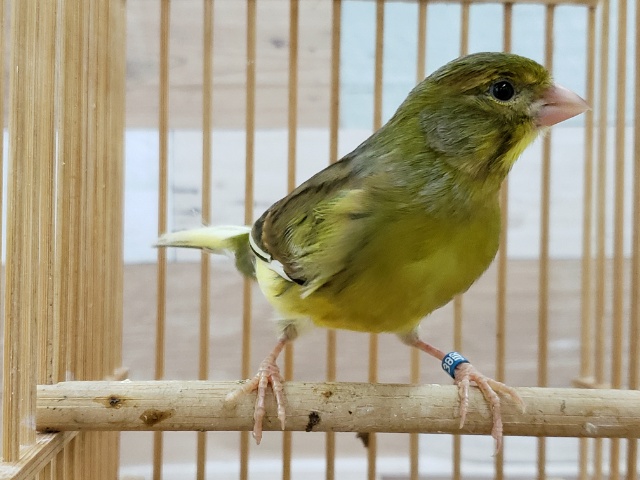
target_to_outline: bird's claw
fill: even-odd
[[[514,389],[502,383],[488,377],[479,372],[474,366],[469,363],[463,363],[458,365],[455,371],[455,382],[458,386],[458,392],[460,403],[460,427],[462,428],[466,419],[469,401],[469,387],[471,380],[475,383],[481,391],[486,401],[488,402],[492,412],[493,424],[491,434],[495,441],[496,445],[495,453],[501,452],[503,437],[503,425],[501,415],[501,403],[498,393],[511,397],[513,401],[521,407],[524,413],[525,405],[522,399]]]
[[[268,357],[261,364],[257,374],[246,382],[239,388],[228,394],[226,398],[227,401],[234,401],[240,396],[257,390],[254,414],[254,427],[252,435],[258,445],[262,438],[262,431],[263,420],[266,413],[265,401],[267,389],[270,384],[274,393],[277,407],[277,418],[280,420],[282,429],[284,430],[286,417],[285,408],[285,397],[283,387],[283,380],[279,368],[275,362]]]

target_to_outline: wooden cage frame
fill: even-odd
[[[5,282],[2,458],[0,478],[25,479],[117,478],[119,430],[154,430],[155,436],[154,478],[159,478],[163,430],[244,430],[241,442],[242,478],[248,478],[246,464],[253,399],[246,397],[231,410],[222,400],[233,384],[207,381],[208,301],[204,293],[201,302],[200,381],[163,381],[165,328],[166,253],[158,250],[156,381],[142,382],[119,381],[127,374],[121,370],[123,261],[123,201],[126,4],[124,0],[12,0],[10,16],[0,7],[0,29],[11,28],[8,97],[9,139]],[[605,163],[606,159],[610,17],[608,0],[539,0],[546,8],[545,64],[552,68],[554,11],[559,3],[586,7],[588,20],[587,99],[595,108],[586,114],[585,185],[581,372],[575,389],[547,389],[549,370],[542,340],[537,388],[519,388],[528,408],[524,415],[505,404],[505,435],[560,436],[611,438],[610,475],[618,479],[622,439],[627,439],[627,479],[636,478],[640,414],[639,368],[640,364],[640,121],[634,126],[633,228],[629,331],[623,332],[624,263],[622,194],[624,177],[625,103],[621,95],[616,96],[615,185],[612,324],[615,352],[610,376],[604,371],[605,289]],[[287,383],[289,410],[288,430],[327,431],[327,478],[334,478],[335,445],[331,431],[411,432],[411,478],[418,478],[418,432],[488,434],[490,414],[475,391],[466,425],[458,430],[454,387],[389,385],[376,383],[377,338],[370,336],[370,383],[365,384],[335,383],[335,338],[328,332],[328,383]],[[255,120],[256,0],[247,0],[246,141],[245,223],[253,221],[253,167]],[[159,234],[167,230],[168,51],[170,0],[161,0],[159,147],[160,157]],[[539,332],[544,340],[548,323],[549,168],[551,136],[544,139]],[[298,0],[290,0],[289,91],[289,189],[294,187],[298,56]],[[330,136],[331,161],[337,161],[341,0],[333,0]],[[626,0],[618,0],[616,81],[620,90],[625,92],[627,73],[635,71],[635,118],[640,110],[640,62],[627,66]],[[212,28],[213,0],[204,0],[203,132],[211,132]],[[374,127],[381,126],[382,62],[385,0],[377,0]],[[425,76],[426,13],[429,0],[414,0],[419,6],[417,79]],[[506,248],[498,254],[497,329],[504,329],[505,315]],[[461,53],[468,52],[469,8],[474,2],[461,2]],[[504,9],[504,50],[511,50],[511,14],[515,1],[499,0]],[[204,135],[203,192],[210,192],[211,147],[208,135]],[[497,380],[504,378],[505,339],[497,334]],[[390,423],[374,412],[386,409],[392,400],[404,414]],[[587,478],[590,460],[586,441],[580,443],[580,478]],[[455,349],[461,342],[461,300],[455,302]],[[243,325],[248,325],[251,310],[249,284],[245,281]],[[602,476],[602,442],[597,440],[594,463],[596,479]],[[198,440],[198,478],[204,478],[204,434]],[[201,273],[202,292],[208,292],[209,262],[203,255]],[[375,435],[369,447],[369,478],[375,478]],[[629,367],[625,377],[621,358],[626,334],[629,340]],[[635,50],[640,52],[640,9],[636,5]],[[372,407],[371,413],[351,414],[355,396],[360,404]],[[544,478],[544,437],[539,440],[539,475]],[[418,382],[418,352],[411,358],[411,380]],[[211,206],[205,194],[202,206],[203,222],[210,220]],[[291,451],[283,456],[285,479],[290,477]],[[496,455],[496,478],[503,478],[503,457]],[[0,76],[0,111],[4,110],[4,80]],[[599,57],[596,43],[597,9],[600,15]],[[244,377],[250,376],[252,366],[246,361],[241,368]],[[280,428],[268,415],[265,430]],[[321,420],[311,423],[310,412],[317,412]],[[0,51],[5,51],[5,35],[0,37]],[[289,349],[284,364],[291,366]]]

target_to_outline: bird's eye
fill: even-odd
[[[515,91],[514,87],[509,81],[502,80],[493,84],[490,89],[491,95],[498,100],[503,101],[508,101],[512,99],[515,95]]]

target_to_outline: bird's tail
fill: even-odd
[[[249,236],[252,228],[248,226],[207,226],[195,229],[166,233],[159,237],[155,247],[168,247],[199,248],[217,254],[225,254],[232,253],[235,258],[236,269],[247,277],[255,279],[255,272],[254,257],[249,244]]]

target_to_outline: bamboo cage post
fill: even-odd
[[[640,364],[640,117],[640,62],[636,60],[635,66],[634,103],[633,111],[635,116],[633,135],[633,174],[632,243],[630,293],[629,350],[629,372],[628,383],[629,389],[639,390],[640,386],[640,378],[639,374]],[[638,439],[629,439],[627,445],[627,480],[635,479],[638,466]],[[640,9],[636,3],[635,30],[635,43],[636,59],[640,48]]]
[[[106,210],[107,221],[104,227],[106,246],[106,258],[111,259],[106,278],[108,297],[112,301],[107,301],[103,320],[106,327],[105,345],[109,347],[105,351],[106,366],[103,375],[111,373],[114,378],[126,377],[127,371],[122,365],[124,269],[124,171],[126,64],[126,4],[125,0],[113,1],[104,0],[109,6],[108,16],[109,22],[109,44],[104,54],[109,63],[109,76],[107,92],[106,127],[108,134],[101,137],[106,146],[106,156],[103,160],[103,169],[108,170],[104,195],[108,200]],[[120,435],[116,433],[109,437],[108,447],[110,463],[105,475],[115,477],[119,468]]]
[[[29,430],[22,425],[28,425],[28,417],[34,413],[29,411],[30,385],[35,386],[35,374],[26,363],[31,353],[29,343],[33,331],[29,311],[22,308],[29,308],[30,302],[25,302],[31,292],[24,292],[29,286],[29,261],[22,239],[27,233],[24,219],[31,209],[24,189],[19,188],[20,184],[30,182],[27,163],[32,161],[32,154],[29,150],[30,143],[21,141],[21,132],[35,130],[33,106],[29,106],[28,102],[34,91],[33,69],[35,65],[26,60],[34,50],[29,44],[35,28],[36,17],[35,6],[24,2],[12,2],[12,46],[10,84],[11,93],[9,127],[9,175],[7,203],[7,263],[5,271],[5,311],[3,391],[3,459],[12,463],[19,459],[20,445],[33,443]],[[16,87],[20,84],[25,85],[21,90]]]
[[[39,239],[39,267],[35,284],[34,298],[36,317],[36,333],[35,352],[38,357],[37,366],[37,383],[52,383],[54,379],[55,360],[53,345],[54,333],[59,330],[54,323],[53,306],[54,266],[54,203],[53,199],[55,172],[55,128],[56,92],[56,43],[49,40],[57,37],[57,2],[47,2],[38,10],[38,25],[40,33],[37,49],[42,52],[42,61],[35,66],[38,71],[36,76],[41,79],[40,86],[36,92],[34,103],[42,106],[38,120],[39,125],[36,134],[41,141],[35,143],[34,157],[41,159],[36,164],[34,175],[35,184],[38,188],[37,197],[37,215],[34,215],[38,232],[34,237]],[[51,477],[56,459],[52,458],[41,470],[38,477],[44,480]]]
[[[36,382],[46,384],[66,379],[99,380],[111,374],[120,362],[122,311],[122,173],[124,126],[124,1],[95,0],[89,3],[62,0],[55,2],[12,2],[11,78],[10,91],[9,160],[5,324],[5,370],[3,390],[3,474],[11,471],[11,478],[104,478],[116,476],[119,436],[114,432],[36,434],[35,423]]]
[[[53,296],[57,303],[55,310],[60,328],[57,379],[82,378],[76,368],[79,356],[80,342],[74,340],[79,337],[78,322],[80,316],[79,273],[82,267],[78,238],[80,237],[80,187],[82,162],[86,157],[87,105],[86,91],[87,87],[86,70],[87,44],[86,3],[67,0],[61,3],[61,32],[65,32],[61,40],[59,101],[60,111],[59,124],[60,138],[58,159],[65,158],[62,162],[58,160],[57,173],[56,216],[60,224],[67,227],[57,229],[56,242],[56,261],[55,270],[57,277],[66,281],[57,283]],[[65,450],[63,476],[68,479],[79,475],[83,458],[78,453],[78,443],[74,437]]]
[[[0,171],[4,172],[5,161],[4,146],[5,120],[5,97],[4,99],[6,88],[4,74],[0,76],[0,118],[2,118],[2,139],[3,143],[0,149]],[[7,22],[5,16],[6,2],[0,2],[0,55],[4,63],[5,59],[5,51],[6,47],[5,42],[5,33],[7,26]],[[0,182],[0,238],[3,238],[4,232],[3,226],[4,208],[5,204],[4,197],[4,182]],[[3,251],[3,247],[0,241],[0,258]]]

